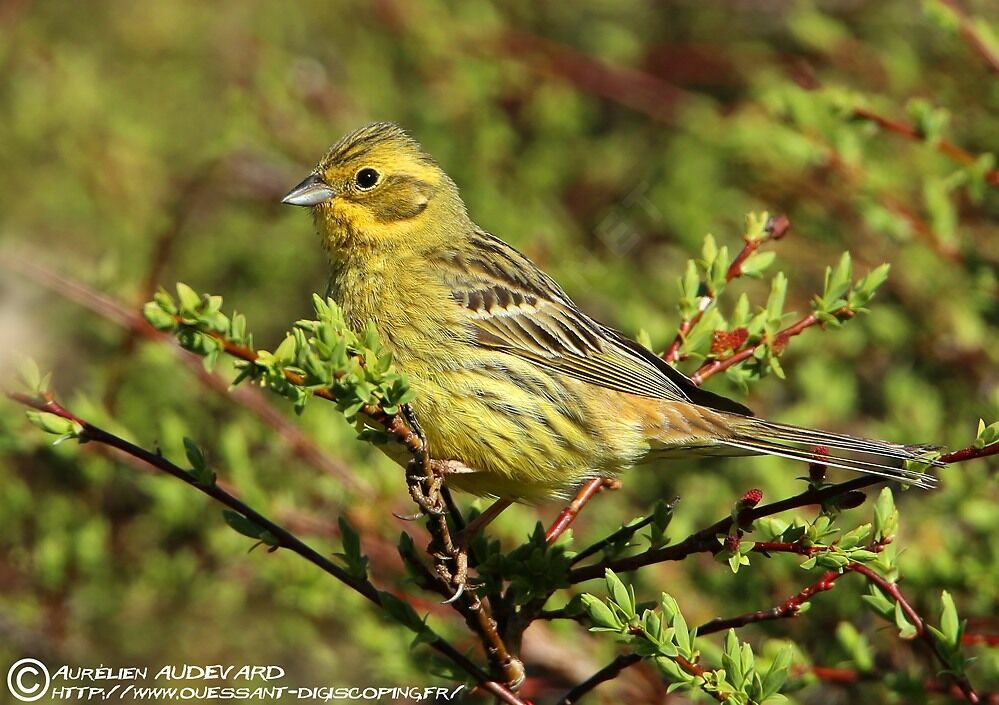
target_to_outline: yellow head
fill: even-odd
[[[417,142],[394,123],[381,122],[366,126],[344,137],[329,150],[312,173],[283,199],[284,203],[312,208],[317,227],[326,247],[334,252],[343,248],[364,248],[385,249],[404,244],[413,245],[430,244],[436,237],[447,238],[450,224],[464,223],[467,217],[456,186],[430,156],[425,153]]]

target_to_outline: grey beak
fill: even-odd
[[[298,206],[309,207],[317,205],[332,198],[335,194],[334,190],[316,174],[312,174],[296,186],[282,199],[281,203]]]

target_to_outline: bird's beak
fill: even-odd
[[[282,203],[298,206],[309,207],[317,205],[332,198],[335,194],[334,190],[317,174],[312,174],[296,186],[282,199]]]

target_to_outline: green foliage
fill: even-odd
[[[589,631],[614,633],[640,656],[652,660],[670,683],[668,691],[701,689],[725,697],[728,703],[779,703],[787,700],[779,693],[787,680],[791,664],[791,649],[781,649],[764,672],[757,669],[752,647],[739,641],[733,629],[728,631],[722,656],[722,668],[704,670],[694,665],[700,658],[695,645],[697,637],[696,630],[689,629],[676,601],[670,594],[662,593],[656,608],[638,612],[633,588],[625,585],[613,571],[608,570],[605,575],[607,598],[602,600],[590,594],[583,594],[582,599],[592,626]]]
[[[539,522],[527,542],[508,552],[502,550],[498,541],[488,539],[482,534],[477,535],[471,547],[472,552],[479,560],[477,571],[487,593],[498,593],[504,585],[508,585],[513,605],[520,606],[539,599],[542,603],[555,591],[568,586],[568,572],[572,555],[567,549],[567,537],[553,544],[546,542],[544,528]]]
[[[157,329],[174,333],[183,348],[203,356],[207,369],[212,369],[226,345],[244,347],[255,354],[252,360],[242,359],[237,365],[240,370],[234,384],[251,379],[291,400],[297,413],[301,413],[316,389],[331,393],[348,420],[353,420],[365,405],[377,407],[391,416],[413,396],[406,380],[394,370],[391,353],[383,348],[372,324],[359,335],[349,330],[338,304],[314,295],[315,320],[300,320],[272,353],[265,350],[252,351],[252,337],[247,331],[245,318],[238,314],[228,317],[220,311],[222,300],[221,296],[199,295],[184,284],[178,284],[176,300],[162,289],[143,309],[146,319]]]

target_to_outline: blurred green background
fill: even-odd
[[[411,591],[392,546],[403,528],[424,535],[391,515],[412,513],[400,470],[360,441],[335,410],[316,403],[299,419],[281,401],[248,391],[226,393],[230,370],[206,376],[167,344],[136,339],[114,321],[67,298],[73,279],[137,312],[154,287],[182,280],[246,314],[259,346],[270,347],[325,286],[325,264],[308,215],[277,203],[341,134],[373,120],[396,120],[421,141],[458,183],[475,221],[535,258],[589,313],[634,336],[642,328],[662,350],[676,331],[677,278],[707,232],[737,250],[747,210],[788,213],[793,232],[777,245],[778,266],[790,276],[789,310],[806,311],[828,265],[849,248],[859,271],[890,261],[892,274],[866,315],[837,332],[807,331],[785,353],[786,382],[768,377],[745,395],[718,377],[709,384],[777,420],[902,441],[968,446],[979,417],[998,418],[999,189],[983,184],[981,171],[850,115],[860,105],[905,123],[946,119],[942,135],[977,157],[999,147],[999,80],[935,2],[747,0],[724,2],[378,2],[4,2],[0,9],[0,358],[6,371],[23,352],[54,372],[58,396],[77,413],[180,461],[185,434],[203,445],[223,481],[326,552],[338,550],[336,516],[345,512],[361,530],[379,584]],[[25,655],[82,666],[184,663],[275,663],[287,669],[291,685],[439,684],[407,647],[410,638],[318,571],[290,554],[256,551],[223,524],[216,506],[182,486],[91,446],[51,445],[12,403],[0,405],[0,668]],[[918,606],[934,614],[944,587],[977,633],[997,633],[999,514],[995,459],[947,468],[939,491],[901,495],[904,588]],[[593,540],[652,506],[649,497],[682,497],[671,533],[676,539],[725,513],[750,486],[774,500],[798,491],[803,468],[784,460],[677,461],[631,472],[620,492],[601,496],[574,527],[577,541]],[[758,560],[737,575],[705,556],[642,573],[647,598],[669,589],[692,623],[772,606],[807,583],[793,559]],[[749,641],[792,638],[815,665],[849,665],[849,654],[832,634],[845,621],[873,640],[881,669],[930,675],[923,651],[906,646],[859,606],[860,582],[845,581],[801,618],[742,630]],[[590,641],[575,625],[545,622],[526,633],[527,693],[541,702],[611,657],[607,640]],[[804,677],[800,702],[901,701],[876,683],[816,685]],[[593,701],[672,702],[653,673],[634,669]],[[518,508],[491,528],[513,547],[558,507]],[[417,607],[464,648],[472,643],[431,595],[418,595]],[[972,645],[976,685],[999,688],[996,650]],[[965,0],[983,35],[999,20],[994,2]],[[762,304],[766,282],[741,281],[731,288]],[[47,286],[23,260],[61,274]]]

